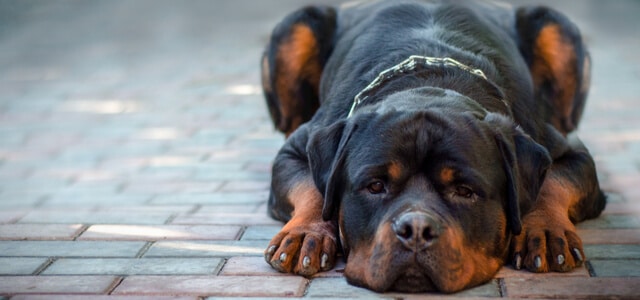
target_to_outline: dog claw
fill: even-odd
[[[323,270],[327,268],[327,263],[329,258],[327,254],[325,253],[324,253],[321,258],[321,269],[323,269]]]
[[[542,267],[542,263],[541,258],[540,256],[536,256],[534,260],[534,265],[536,269],[540,269]]]
[[[520,270],[522,266],[522,259],[519,253],[515,255],[514,264],[514,266],[516,270]]]
[[[279,258],[280,262],[285,262],[287,257],[287,254],[286,253],[282,253]]]
[[[563,265],[565,261],[565,259],[564,255],[561,254],[557,256],[557,261],[558,265]]]
[[[276,247],[275,245],[271,245],[265,252],[265,258],[267,262],[270,262],[272,258],[274,253],[275,253]]]
[[[303,259],[303,263],[302,264],[303,268],[308,268],[310,265],[310,258],[307,256],[306,255]]]
[[[575,259],[576,257],[577,262],[582,263],[583,259],[582,255],[580,253],[579,249],[575,248],[573,248],[572,251],[574,255]]]

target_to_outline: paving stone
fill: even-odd
[[[636,172],[635,174],[630,174],[622,176],[620,175],[612,174],[610,180],[613,185],[617,187],[618,190],[624,190],[628,189],[637,188],[638,187],[638,183],[640,183],[640,172]]]
[[[303,295],[307,282],[303,277],[297,276],[259,277],[231,276],[129,276],[114,290],[112,294],[117,295],[165,295],[169,294],[178,295],[233,296],[262,297],[299,297]]]
[[[69,294],[96,294],[105,293],[114,283],[117,277],[113,276],[3,276],[0,282],[0,291],[5,294],[36,294],[40,293]]]
[[[285,276],[288,274],[281,273],[270,267],[262,256],[257,257],[232,257],[228,259],[221,270],[220,275],[227,276]]]
[[[223,213],[264,213],[258,210],[260,206],[256,204],[244,204],[234,205],[228,204],[230,205],[210,205],[202,206],[195,212],[204,214]]]
[[[506,278],[504,281],[507,297],[512,298],[600,298],[631,298],[640,296],[640,278],[592,278],[568,277],[561,280],[554,278]]]
[[[145,242],[120,241],[116,242],[112,241],[0,241],[0,256],[11,257],[85,257],[135,257],[145,244]]]
[[[640,204],[636,201],[629,202],[624,200],[622,196],[616,195],[615,197],[609,194],[607,197],[607,205],[602,213],[604,215],[640,215]]]
[[[354,286],[347,283],[345,278],[314,278],[310,284],[306,296],[310,298],[327,298],[348,299],[353,298],[376,299],[397,299],[392,295],[376,293],[370,290]]]
[[[50,294],[46,295],[18,295],[11,298],[13,300],[199,300],[199,297],[193,296],[142,296],[136,295],[132,296],[120,295],[82,295],[60,294],[57,295]]]
[[[517,270],[509,266],[503,266],[495,276],[495,278],[528,278],[557,277],[561,278],[568,277],[590,277],[589,272],[585,265],[581,267],[577,268],[570,272],[563,273],[557,272],[541,273],[537,273],[531,272],[527,270]]]
[[[159,194],[174,193],[181,193],[202,194],[211,193],[217,191],[223,183],[219,182],[191,182],[182,180],[182,181],[175,180],[170,182],[155,180],[150,180],[146,181],[133,181],[135,182],[128,181],[127,185],[123,188],[122,192],[125,193]]]
[[[175,218],[171,223],[174,224],[207,224],[230,225],[282,225],[282,223],[273,219],[266,215],[261,213],[196,213],[189,215],[182,215]]]
[[[582,240],[584,244],[640,244],[640,229],[579,229],[578,233]]]
[[[282,225],[277,225],[269,226],[261,225],[259,226],[251,226],[247,227],[243,235],[242,236],[241,240],[270,240],[282,229]]]
[[[640,257],[636,257],[636,259],[632,260],[588,260],[593,269],[596,277],[640,277]]]
[[[243,161],[248,158],[255,159],[261,156],[273,153],[271,157],[272,160],[276,153],[271,151],[266,151],[257,148],[241,147],[236,146],[232,147],[227,145],[215,148],[214,147],[213,151],[209,151],[209,155],[205,161],[210,165],[203,165],[198,171],[199,173],[204,174],[216,172],[216,166],[220,164],[226,166],[236,164],[240,170],[243,170],[244,164],[237,165],[239,161]]]
[[[344,276],[344,272],[346,265],[346,263],[342,256],[337,256],[336,261],[334,268],[330,270],[325,272],[321,272],[314,275],[313,274],[313,278],[334,278],[338,277],[343,278]]]
[[[68,225],[62,224],[5,224],[0,226],[0,240],[71,240],[80,232],[83,226],[79,224],[72,224]]]
[[[12,179],[7,178],[2,180],[0,183],[0,189],[3,193],[7,193],[36,192],[54,192],[59,190],[70,184],[70,179],[65,179],[55,178],[51,176],[45,179],[35,179],[32,172],[28,178],[21,178],[15,175]],[[1,170],[0,174],[2,174]]]
[[[270,180],[256,181],[239,181],[233,180],[235,181],[229,181],[221,187],[220,192],[233,192],[254,191],[269,191],[269,189],[271,184]]]
[[[255,205],[267,201],[268,197],[268,193],[264,192],[251,192],[247,193],[221,193],[199,194],[182,194],[158,195],[152,199],[149,203],[153,205],[171,205],[182,204],[186,205],[190,204],[209,205],[235,205],[244,204]]]
[[[167,213],[180,213],[184,214],[192,211],[198,207],[195,205],[145,205],[147,204],[139,205],[112,205],[108,203],[102,203],[102,205],[97,206],[93,211],[105,213],[134,213],[146,215],[146,214]]]
[[[40,203],[44,199],[49,195],[42,192],[24,192],[16,192],[4,193],[0,194],[0,210],[8,210],[25,209],[33,207]]]
[[[44,275],[204,275],[217,273],[219,267],[223,259],[217,258],[150,258],[136,259],[104,258],[86,259],[62,258],[57,260],[42,273]]]
[[[595,219],[588,220],[577,225],[577,229],[615,229],[636,228],[640,229],[640,217],[631,215],[603,215]]]
[[[114,206],[125,205],[129,206],[136,205],[142,205],[151,199],[152,195],[137,194],[133,195],[132,194],[102,195],[91,193],[86,195],[76,195],[72,196],[57,194],[52,195],[45,200],[39,208],[49,208],[53,209],[61,207],[88,208],[92,208],[101,205],[109,205]]]
[[[215,296],[213,297],[208,297],[203,299],[206,300],[282,300],[293,299],[290,297],[245,297],[241,296],[233,297],[225,297]],[[350,300],[348,299],[340,299],[343,300]]]
[[[20,221],[20,223],[64,223],[105,224],[156,224],[160,225],[165,223],[173,213],[170,212],[158,212],[142,214],[138,212],[113,212],[79,211],[68,210],[64,211],[58,210],[48,210],[44,211],[40,210],[27,213]]]
[[[638,201],[636,200],[640,199],[640,187],[634,187],[636,188],[632,188],[626,189],[621,192],[626,199],[629,199],[629,201]]]
[[[496,280],[492,280],[487,283],[470,289],[464,290],[460,292],[446,295],[446,297],[451,298],[478,299],[500,298],[500,289]],[[396,296],[395,299],[402,298],[403,300],[422,299],[440,299],[444,298],[444,294],[434,293],[408,294],[393,293],[388,294]]]
[[[593,259],[634,259],[640,257],[640,245],[635,244],[633,245],[600,244],[599,244],[597,245],[584,245],[584,251],[586,255],[588,260]]]
[[[17,221],[26,214],[27,210],[21,210],[23,209],[18,210],[14,209],[8,209],[0,211],[0,224],[12,223]]]
[[[258,173],[262,173],[265,174],[270,175],[272,170],[272,164],[271,162],[267,162],[250,160],[245,167],[245,170]]]
[[[609,196],[607,205],[603,213],[604,215],[613,214],[627,214],[640,215],[640,201],[626,202],[609,202],[610,197]]]
[[[36,258],[14,257],[0,257],[0,275],[30,275],[34,273],[38,268],[44,264],[48,260],[45,258]]]
[[[209,257],[213,256],[218,257],[249,256],[263,256],[267,245],[269,241],[215,241],[211,242],[193,241],[161,241],[153,244],[153,246],[145,253],[144,257]]]
[[[265,261],[263,256],[248,256],[246,257],[232,257],[228,259],[220,273],[221,276],[285,276],[289,274],[279,272],[269,266]],[[325,272],[321,272],[313,275],[313,278],[344,277],[343,275],[345,264],[342,259],[338,259],[335,266],[332,270]]]
[[[74,197],[81,196],[98,195],[109,196],[117,194],[121,184],[119,181],[108,181],[106,182],[75,182],[55,190],[55,194],[58,194],[62,196]]]
[[[247,171],[227,172],[216,171],[212,172],[200,171],[196,171],[193,175],[193,180],[204,181],[226,181],[230,180],[237,181],[266,181],[270,180],[270,176],[267,174],[251,172]],[[275,157],[275,151],[272,157]]]
[[[172,181],[170,180],[182,181],[191,176],[192,170],[188,169],[182,169],[163,167],[148,167],[141,170],[129,173],[124,174],[128,174],[128,178],[137,180],[158,181]],[[153,194],[155,195],[159,194],[154,192]]]
[[[156,225],[152,226],[146,225],[91,225],[77,240],[143,240],[147,241],[168,240],[233,240],[238,237],[242,228],[241,226],[196,225]]]

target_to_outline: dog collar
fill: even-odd
[[[368,93],[378,87],[385,82],[398,75],[414,71],[422,66],[449,67],[454,67],[465,71],[471,74],[481,78],[495,86],[486,76],[483,71],[479,69],[475,69],[456,60],[448,57],[442,58],[413,55],[394,66],[384,70],[366,87],[356,95],[348,115],[347,118],[352,116],[357,106],[359,105],[369,97]],[[502,98],[500,99],[507,108],[509,108],[508,103]]]

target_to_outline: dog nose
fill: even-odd
[[[415,251],[420,251],[427,248],[433,244],[441,233],[441,227],[432,216],[422,212],[408,212],[393,221],[392,228],[397,237],[406,248]]]

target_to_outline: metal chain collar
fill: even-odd
[[[369,96],[365,94],[378,87],[384,82],[400,74],[414,71],[420,66],[453,67],[458,68],[483,79],[489,81],[483,71],[479,69],[475,69],[467,65],[461,63],[454,59],[448,57],[442,58],[413,55],[396,65],[383,71],[366,87],[354,97],[354,101],[347,117],[348,118],[352,116],[357,106],[369,97]],[[504,104],[508,106],[504,99],[500,99]]]

